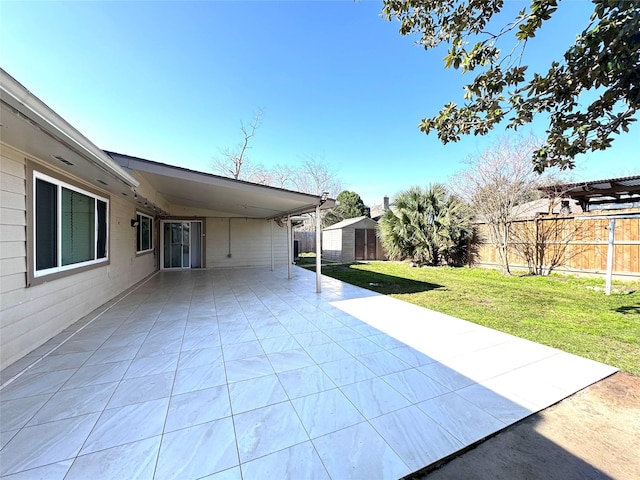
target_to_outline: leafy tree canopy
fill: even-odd
[[[338,205],[327,212],[323,220],[324,227],[332,225],[346,219],[353,218],[365,215],[369,215],[367,209],[361,197],[355,192],[344,190],[337,197]]]
[[[418,128],[425,133],[435,130],[443,143],[458,141],[463,134],[484,135],[506,118],[508,128],[514,129],[531,122],[536,114],[545,113],[550,117],[546,143],[533,152],[534,169],[539,172],[550,166],[573,169],[575,156],[581,153],[609,148],[615,134],[626,131],[640,105],[640,0],[593,0],[594,11],[587,26],[562,58],[552,62],[547,72],[530,74],[520,62],[525,46],[557,9],[558,0],[534,0],[510,22],[493,32],[487,31],[488,23],[504,7],[504,0],[384,0],[383,12],[387,19],[399,19],[401,35],[420,34],[420,44],[427,50],[444,43],[449,49],[444,68],[453,68],[462,72],[479,71],[473,82],[465,86],[464,104],[447,103],[435,117],[423,119]],[[578,105],[579,95],[592,90],[597,98],[585,108]],[[506,49],[500,47],[511,37],[512,44]]]

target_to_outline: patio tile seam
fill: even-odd
[[[113,449],[113,448],[124,447],[143,441],[156,438],[160,439],[164,436],[164,432],[160,434],[152,435],[147,436],[123,443],[109,446],[101,448],[84,453],[82,453],[82,449],[84,446],[80,449],[78,453],[75,457],[71,457],[66,460],[75,460],[81,457],[91,455]],[[158,454],[160,449],[160,444],[158,448]]]
[[[17,475],[23,475],[32,470],[37,470],[64,462],[70,462],[66,472],[65,477],[75,460],[79,455],[60,460],[53,461],[45,464],[31,467],[21,470],[10,473],[6,475],[7,477]],[[0,478],[5,478],[5,475],[1,475]]]
[[[456,392],[449,391],[444,393],[440,393],[428,398],[424,400],[420,400],[416,402],[414,401],[403,393],[392,384],[383,378],[389,375],[385,375],[378,377],[404,398],[408,400],[412,405],[418,405],[419,403],[446,395],[450,393],[454,393]],[[405,408],[406,407],[401,407],[398,409]],[[446,388],[448,387],[443,387]]]
[[[70,456],[62,456],[65,458],[56,458],[48,463],[42,465],[36,464],[28,468],[11,472],[6,475],[14,474],[30,470],[44,466],[66,461],[70,460],[73,461],[78,455],[84,445],[84,443],[88,437],[87,435],[81,445],[76,448],[73,448],[72,451],[75,451],[75,455],[70,453]],[[98,421],[99,417],[98,413],[89,413],[89,414],[80,415],[88,418],[92,416],[96,416],[91,429],[92,431]],[[41,425],[35,425],[30,427],[23,427],[20,431],[27,429],[37,429],[41,428]],[[5,446],[2,450],[11,445],[11,442],[15,440],[20,432],[18,432]],[[40,455],[45,455],[49,449],[46,447],[44,452],[39,452]],[[63,422],[70,419],[62,419]],[[57,448],[56,451],[60,451]]]
[[[109,403],[115,394],[115,393],[120,383],[120,381],[114,390],[105,404],[105,407],[100,411],[95,413],[99,413],[98,417],[91,429],[86,436],[79,449],[74,459],[78,457],[85,447],[89,439],[95,430],[100,421],[108,410],[122,409],[124,407],[119,407],[112,409],[108,409],[107,407]],[[111,448],[117,445],[113,445],[107,448]],[[89,452],[86,454],[90,454],[95,452]],[[158,435],[154,435],[148,438],[150,438]],[[101,450],[108,449],[106,448]]]
[[[368,424],[384,443],[398,458],[405,465],[407,469],[407,476],[412,473],[411,467],[407,465],[405,461],[400,454],[388,441],[384,435],[372,424],[370,420],[366,419],[364,421],[338,429],[333,431],[310,439],[317,451],[317,447],[315,446],[315,442],[321,439],[332,435],[338,432],[342,431],[364,424]],[[321,462],[323,458],[320,456]]]
[[[117,381],[117,385],[109,397],[101,411],[97,412],[99,415],[96,422],[85,438],[77,454],[73,460],[83,455],[80,454],[85,447],[86,443],[93,433],[100,421],[107,412],[111,410],[118,410],[133,405],[145,403],[148,400],[142,400],[138,402],[133,402],[126,405],[116,407],[108,408],[118,389],[126,379],[126,374],[131,367],[133,360],[130,360],[128,365],[119,381]],[[163,437],[168,415],[168,411],[171,400],[175,383],[177,368],[176,362],[176,369],[172,372],[166,373],[173,373],[173,377],[170,395],[159,398],[168,398],[167,405],[167,410],[164,415],[164,419],[160,435],[152,435],[122,444],[113,445],[83,454],[88,455],[124,445],[136,443],[136,442],[157,437]],[[135,359],[142,348],[143,343],[148,339],[154,326],[158,325],[158,319],[161,315],[167,302],[165,300],[160,311],[153,324],[145,336],[143,341],[136,351]],[[137,287],[138,288],[145,284],[156,275],[152,275],[147,281]],[[159,456],[161,442],[159,443],[157,456]],[[143,375],[145,376],[133,378],[143,378],[150,375]],[[172,292],[176,290],[177,286],[172,289]],[[119,363],[117,362],[104,362],[107,363]],[[164,298],[170,298],[169,294]],[[112,334],[107,340],[113,336]]]
[[[456,369],[442,362],[438,362],[447,368],[451,368],[453,370],[469,379],[473,380],[473,383],[471,385],[467,385],[454,389],[454,391],[458,391],[468,387],[475,384],[481,384],[493,380],[502,376],[506,374],[509,374],[525,368],[558,355],[560,355],[564,352],[558,350],[558,351],[550,353],[548,356],[541,357],[522,364],[514,368],[503,371],[478,380],[472,379],[463,373]],[[543,379],[539,379],[551,387],[553,384],[547,382]]]
[[[50,355],[73,338],[77,334],[79,333],[108,311],[156,276],[160,272],[154,272],[140,283],[136,285],[129,291],[125,293],[112,304],[107,306],[105,309],[96,315],[90,320],[74,331],[60,343],[25,367],[24,369],[13,376],[0,385],[0,392],[7,386]],[[81,322],[84,317],[73,323]],[[102,307],[100,306],[96,310]]]
[[[461,443],[464,447],[451,454],[452,455],[460,451],[465,450],[483,441],[484,439],[497,434],[512,425],[498,418],[479,406],[474,404],[473,405],[503,425],[497,430],[492,430],[492,433],[486,435],[470,444],[463,438],[457,434],[445,425],[444,425],[435,417],[429,414],[429,412],[422,409],[419,404],[415,405],[428,417],[441,428],[444,430]],[[458,396],[461,400],[468,401],[462,397]],[[451,392],[455,395],[458,395],[454,392]],[[530,415],[532,415],[538,412],[535,412]],[[418,403],[424,403],[423,401]]]
[[[258,456],[249,460],[239,463],[240,468],[244,474],[243,465],[247,464],[264,458],[304,444],[306,443],[310,443],[318,457],[324,468],[327,474],[328,478],[332,478],[329,473],[326,466],[323,461],[318,451],[316,446],[311,438],[280,449],[274,451],[263,455]]]

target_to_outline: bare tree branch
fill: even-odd
[[[505,137],[479,155],[465,160],[466,168],[457,174],[452,180],[452,187],[470,206],[475,215],[476,222],[486,224],[490,241],[496,248],[502,271],[506,274],[510,273],[508,253],[509,245],[509,233],[511,225],[518,217],[518,206],[541,197],[537,188],[549,182],[549,173],[542,175],[535,173],[531,167],[531,154],[538,146],[538,142],[532,137],[525,138],[519,137],[509,138]]]
[[[324,161],[313,156],[306,156],[303,162],[295,170],[291,180],[294,188],[298,191],[313,194],[320,194],[325,191],[329,192],[330,196],[335,196],[342,191],[342,183],[336,172],[330,169]]]
[[[259,108],[254,115],[252,122],[247,127],[241,120],[241,130],[243,134],[243,140],[234,148],[225,148],[220,150],[220,156],[214,158],[213,168],[216,173],[236,179],[244,179],[249,168],[247,165],[249,161],[246,150],[250,149],[250,141],[254,136],[256,131],[261,125],[263,110]]]

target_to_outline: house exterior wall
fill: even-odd
[[[109,198],[109,263],[92,269],[69,274],[64,277],[27,287],[27,248],[31,248],[32,240],[27,237],[27,197],[26,184],[33,180],[27,177],[25,154],[3,143],[0,151],[0,365],[4,368],[36,348],[82,317],[150,274],[155,270],[155,258],[153,252],[136,256],[136,230],[130,226],[130,219],[135,218],[136,206],[124,199],[104,192]],[[51,170],[51,166],[36,159],[30,159],[37,164],[41,164]],[[87,185],[95,190],[97,186]]]
[[[287,265],[287,234],[286,227],[280,227],[274,222],[262,219],[249,219],[233,217],[219,217],[206,217],[206,267],[267,266],[271,265],[272,244],[274,263],[277,266]]]

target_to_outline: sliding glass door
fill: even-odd
[[[200,221],[162,221],[162,269],[178,269],[201,268],[202,264],[201,259],[201,238],[202,226]]]

